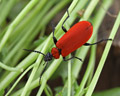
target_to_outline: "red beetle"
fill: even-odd
[[[87,42],[90,38],[93,32],[93,27],[90,22],[86,21],[80,21],[67,31],[56,43],[55,41],[56,47],[57,48],[52,48],[51,52],[52,56],[56,59],[58,59],[60,55],[61,54],[63,58],[64,58],[72,52],[79,48],[80,47]],[[76,58],[75,56],[74,58]]]
[[[79,61],[83,61],[79,58],[74,56],[70,58],[66,59],[65,57],[70,54],[70,53],[74,51],[83,45],[87,46],[97,44],[103,41],[111,40],[113,39],[104,39],[92,44],[88,43],[86,43],[90,38],[92,35],[93,31],[93,27],[91,23],[87,21],[81,21],[77,23],[71,28],[67,31],[65,27],[63,26],[65,22],[68,18],[69,17],[69,13],[67,9],[67,11],[68,15],[66,19],[64,21],[62,25],[62,28],[65,33],[57,42],[56,36],[55,38],[54,33],[55,28],[54,30],[53,28],[53,40],[56,46],[57,47],[52,48],[51,53],[50,52],[46,54],[46,55],[38,51],[31,50],[25,49],[23,50],[29,51],[36,52],[41,54],[44,55],[44,61],[47,62],[51,60],[52,60],[53,56],[56,60],[57,59],[61,56],[59,55],[62,55],[64,61],[71,60],[69,59],[75,58],[81,60]]]

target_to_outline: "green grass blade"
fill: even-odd
[[[0,63],[0,67],[8,71],[18,71],[22,72],[23,70],[19,68],[16,68],[10,67],[6,65],[1,62]]]
[[[68,95],[66,96],[71,96],[71,94],[72,86],[71,85],[72,83],[71,78],[72,80],[71,75],[72,77],[71,72],[71,60],[69,60],[68,63]],[[69,59],[71,56],[72,55],[69,55]]]
[[[105,47],[105,50],[104,51],[101,59],[98,66],[94,76],[89,87],[87,92],[85,96],[91,96],[93,92],[99,78],[104,65],[106,59],[108,55],[110,48],[112,44],[112,41],[108,41]],[[120,24],[120,11],[119,13],[116,20],[114,25],[112,29],[112,31],[109,37],[109,39],[110,37],[113,41],[116,34]]]
[[[8,29],[5,34],[0,43],[0,53],[1,51],[9,37],[11,33],[17,25],[24,17],[32,8],[32,7],[36,5],[39,0],[33,0],[29,2],[29,3],[23,10],[16,18],[10,25]],[[44,1],[45,1],[46,0],[44,0]]]

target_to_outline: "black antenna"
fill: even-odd
[[[41,54],[44,56],[45,56],[45,54],[41,52],[32,50],[24,49],[22,50],[33,52]]]

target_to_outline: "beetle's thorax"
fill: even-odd
[[[52,56],[56,59],[58,59],[60,57],[61,51],[60,49],[53,47],[51,51]]]

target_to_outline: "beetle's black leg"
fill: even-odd
[[[72,59],[75,58],[81,61],[82,63],[82,59],[74,56],[75,57],[71,57],[67,59],[64,57],[63,58],[64,61],[67,61]]]
[[[55,46],[57,42],[57,40],[55,36],[54,37],[55,28],[52,24],[53,32],[53,39]]]
[[[67,30],[64,26],[63,26],[66,21],[70,16],[68,10],[67,11],[68,16],[66,18],[63,22],[62,27],[62,29],[66,34]]]
[[[104,41],[108,41],[108,40],[112,41],[112,39],[103,39],[99,41],[98,42],[90,44],[91,43],[86,43],[83,45],[88,46],[98,44]]]

